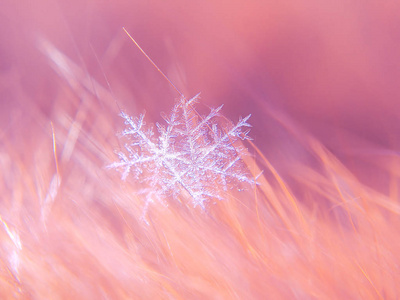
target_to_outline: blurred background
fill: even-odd
[[[399,151],[400,65],[400,2],[395,0],[367,2],[338,0],[310,1],[224,1],[157,1],[54,0],[18,1],[0,0],[0,153],[2,173],[0,213],[4,224],[12,224],[22,232],[32,230],[24,242],[34,246],[56,244],[39,224],[49,210],[54,210],[48,224],[55,224],[58,217],[63,216],[74,224],[75,204],[82,203],[92,208],[92,199],[102,199],[101,191],[115,195],[110,189],[119,186],[116,179],[111,188],[105,183],[99,190],[99,183],[109,180],[104,167],[116,159],[113,151],[120,146],[116,133],[123,129],[123,123],[118,116],[120,107],[133,116],[145,111],[152,122],[161,122],[160,113],[169,111],[179,96],[122,31],[124,27],[183,94],[190,98],[201,91],[200,112],[224,104],[223,115],[234,121],[251,113],[252,136],[259,151],[269,159],[287,183],[292,183],[293,192],[312,210],[311,197],[306,189],[292,178],[303,174],[299,164],[318,169],[315,153],[309,151],[309,137],[314,138],[347,168],[341,180],[347,181],[347,170],[361,183],[386,197],[395,220],[398,216]],[[101,205],[97,218],[115,225],[115,236],[123,235],[119,223],[113,204]],[[282,298],[312,299],[308,290],[302,294],[285,294],[281,288]],[[33,251],[29,261],[39,253],[58,253],[59,247]],[[2,274],[6,292],[13,280]],[[80,168],[95,170],[86,176],[76,170]],[[60,200],[52,207],[57,194],[75,203]],[[0,255],[7,258],[9,249],[4,246]],[[85,259],[71,254],[71,261]],[[13,267],[2,266],[4,275]],[[352,189],[353,200],[361,195]],[[391,226],[393,237],[399,229]],[[68,227],[65,231],[69,234],[75,230]],[[22,284],[13,270],[16,282]],[[385,293],[375,287],[384,299]],[[255,156],[257,150],[248,149]],[[396,295],[392,289],[387,295]]]
[[[304,1],[289,3],[273,1],[203,1],[199,2],[167,1],[11,1],[3,0],[1,4],[1,50],[2,99],[2,127],[10,126],[12,115],[20,110],[14,85],[19,81],[23,92],[35,100],[44,113],[51,113],[55,95],[59,91],[60,79],[55,76],[45,55],[39,51],[37,39],[44,38],[106,87],[104,74],[108,79],[118,101],[127,109],[147,110],[153,119],[157,119],[160,111],[167,111],[177,96],[122,31],[122,26],[126,28],[148,54],[188,98],[200,92],[206,105],[225,104],[225,114],[232,118],[253,113],[254,135],[260,147],[269,149],[267,132],[272,135],[277,133],[267,125],[263,104],[283,111],[331,148],[337,153],[349,151],[348,147],[366,140],[374,144],[398,150],[398,125],[400,58],[399,1],[370,1],[366,3],[342,1]]]

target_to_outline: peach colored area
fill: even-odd
[[[0,14],[0,299],[395,299],[400,297],[400,252],[399,153],[400,3],[396,1],[176,1],[60,1],[40,0],[33,2],[2,0]],[[120,107],[132,116],[146,111],[147,120],[161,122],[160,112],[169,112],[179,95],[146,59],[124,33],[124,26],[172,82],[189,98],[201,91],[200,113],[207,113],[209,107],[224,104],[223,115],[234,121],[251,113],[253,142],[245,144],[249,152],[246,163],[255,176],[264,170],[255,189],[228,192],[226,200],[208,204],[206,211],[170,199],[167,207],[155,202],[148,207],[148,225],[141,221],[145,202],[137,192],[140,186],[132,180],[122,182],[118,173],[105,167],[117,159],[114,151],[123,146],[116,135],[124,126],[119,114]]]

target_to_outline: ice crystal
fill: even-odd
[[[156,124],[158,136],[155,136],[152,128],[146,125],[143,114],[134,118],[122,111],[121,116],[125,121],[126,127],[122,134],[129,141],[125,146],[126,151],[118,153],[119,161],[114,163],[109,167],[119,169],[122,173],[122,179],[124,180],[131,175],[143,185],[143,190],[149,201],[156,199],[164,199],[171,196],[176,197],[185,194],[189,196],[194,207],[198,205],[205,209],[205,203],[213,199],[223,199],[226,192],[230,189],[239,187],[240,182],[254,184],[255,180],[250,176],[246,166],[241,158],[247,151],[236,141],[250,139],[248,135],[250,125],[246,121],[251,117],[240,118],[236,125],[226,120],[221,126],[221,120],[225,120],[220,114],[222,106],[212,109],[207,116],[200,116],[194,108],[199,99],[199,94],[189,100],[183,96],[174,106],[169,116],[161,113],[166,125]]]

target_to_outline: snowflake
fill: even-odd
[[[126,180],[130,174],[144,186],[142,193],[146,193],[147,203],[156,199],[165,199],[171,196],[176,198],[181,195],[188,195],[195,208],[198,204],[204,209],[207,202],[213,199],[224,199],[224,195],[228,190],[239,186],[239,182],[244,182],[252,185],[256,183],[254,178],[250,176],[247,168],[241,158],[247,150],[238,144],[237,141],[250,139],[248,135],[250,125],[246,121],[251,117],[240,118],[235,126],[227,120],[223,126],[219,124],[222,117],[220,113],[222,106],[211,110],[207,116],[200,116],[193,106],[199,101],[199,94],[189,100],[182,96],[173,108],[169,116],[161,113],[166,125],[156,124],[159,137],[155,137],[152,127],[145,126],[144,113],[134,119],[122,111],[121,116],[125,121],[126,128],[122,133],[122,137],[127,137],[129,143],[125,145],[126,152],[118,152],[119,160],[108,167],[119,169],[122,173],[122,179]]]

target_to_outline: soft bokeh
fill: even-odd
[[[23,1],[0,0],[0,299],[393,299],[399,298],[400,251],[399,152],[400,5],[399,1],[213,1],[53,1],[47,0]],[[119,114],[120,108],[135,116],[145,111],[149,122],[161,122],[160,112],[169,112],[179,95],[150,63],[122,30],[124,26],[180,91],[190,98],[201,91],[200,113],[207,113],[208,108],[224,104],[223,114],[234,122],[251,113],[253,143],[245,144],[249,152],[246,162],[255,175],[264,170],[256,189],[229,193],[226,200],[210,204],[205,212],[171,200],[168,207],[155,203],[148,208],[149,225],[141,221],[143,202],[134,181],[122,182],[118,173],[105,167],[117,159],[114,151],[122,148],[117,135],[124,126]]]

